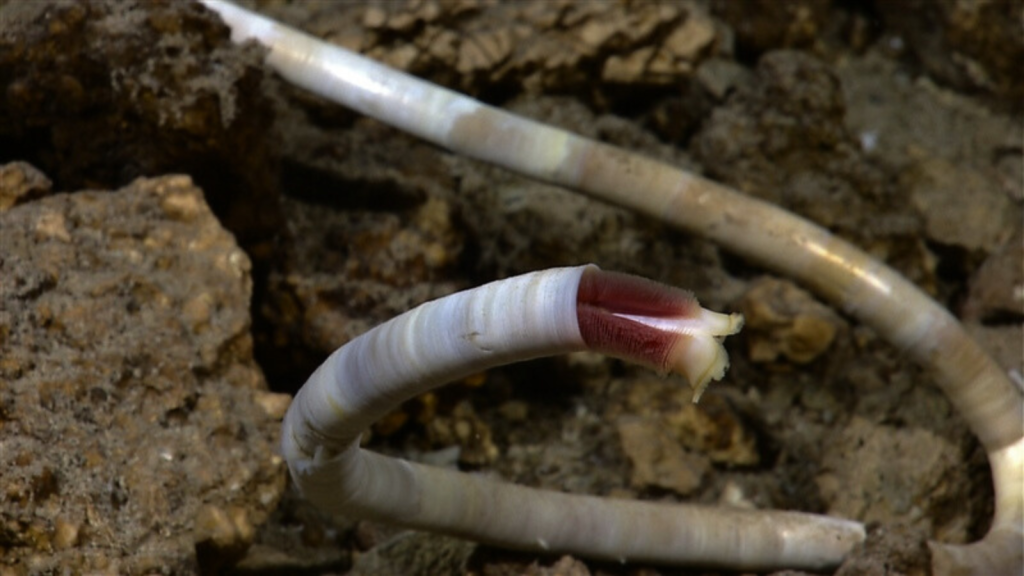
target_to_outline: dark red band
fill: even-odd
[[[648,326],[616,315],[621,314],[664,318],[693,316],[701,311],[699,305],[691,293],[646,279],[626,274],[590,269],[583,273],[577,295],[577,314],[581,335],[589,348],[602,353],[643,364],[663,372],[668,370],[670,352],[683,336]]]

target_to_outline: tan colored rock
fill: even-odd
[[[1024,79],[1020,73],[1020,64],[1024,56],[1024,37],[1021,33],[1021,11],[1018,2],[966,2],[959,0],[906,0],[899,2],[878,3],[878,16],[904,42],[930,76],[939,78],[943,84],[951,84],[966,92],[980,90],[998,97],[1003,103],[1018,107],[1024,100]]]
[[[591,576],[591,572],[583,562],[570,556],[563,556],[549,568],[535,563],[530,565],[523,576]]]
[[[265,137],[271,122],[270,103],[260,86],[265,52],[254,45],[241,49],[230,41],[230,31],[214,13],[190,2],[142,2],[129,7],[119,0],[99,0],[71,3],[42,0],[29,2],[4,2],[0,19],[4,33],[0,41],[0,77],[4,77],[5,95],[0,111],[0,134],[8,158],[12,152],[34,163],[64,190],[113,188],[127,184],[135,177],[190,171],[210,184],[211,204],[224,209],[220,216],[245,244],[251,238],[268,238],[278,216],[274,169],[277,146]]]
[[[1016,234],[991,254],[974,273],[970,281],[968,296],[963,306],[963,315],[970,320],[991,322],[998,319],[1024,318],[1024,250],[1024,236],[1019,228]]]
[[[701,53],[716,39],[714,24],[708,16],[701,12],[694,11],[665,40],[664,46],[671,54],[677,58],[690,61],[696,61]]]
[[[676,84],[690,76],[702,58],[731,50],[728,42],[720,41],[713,19],[695,4],[580,2],[535,0],[509,3],[443,2],[424,1],[386,4],[356,10],[346,19],[339,16],[346,9],[308,10],[311,20],[304,27],[321,33],[335,43],[358,50],[378,60],[447,85],[456,82],[460,90],[474,95],[495,82],[530,90],[576,90],[580,85],[631,84],[654,87]]]
[[[186,176],[139,180],[119,191],[58,194],[16,206],[0,215],[0,333],[3,349],[0,428],[5,450],[21,456],[0,464],[4,487],[0,516],[6,520],[4,561],[30,566],[33,573],[61,570],[131,574],[165,571],[193,573],[199,570],[192,524],[203,505],[224,511],[232,527],[230,543],[214,548],[213,564],[227,566],[241,554],[282,494],[286,473],[276,451],[280,402],[268,410],[264,379],[252,356],[249,313],[251,283],[248,260],[210,212],[201,193]]]
[[[67,229],[67,224],[64,215],[55,211],[46,211],[38,215],[35,222],[34,231],[37,237],[41,239],[55,239],[64,242],[70,242],[71,238]]]
[[[216,571],[228,566],[241,557],[251,544],[255,535],[255,527],[250,523],[247,511],[243,508],[233,506],[225,509],[212,505],[205,505],[196,513],[193,535],[200,564],[205,571]]]
[[[791,282],[768,277],[763,277],[752,283],[740,305],[746,321],[744,334],[748,337],[748,351],[752,361],[762,363],[775,362],[781,359],[800,364],[811,362],[829,349],[844,323],[833,311],[816,300],[808,293]]]
[[[511,53],[514,39],[512,31],[507,28],[489,32],[482,32],[463,39],[459,53],[456,69],[460,74],[469,74],[478,70],[491,69],[507,59]]]
[[[183,191],[174,191],[163,196],[161,203],[161,207],[169,218],[185,221],[189,221],[207,212],[203,199],[189,192],[184,180],[180,183],[170,179],[175,178],[187,179],[187,177],[168,177],[167,185],[176,188],[182,187]]]
[[[0,167],[0,213],[4,212],[17,204],[49,194],[52,183],[42,172],[26,162],[11,162]]]
[[[53,544],[56,549],[61,550],[73,547],[77,545],[79,541],[81,525],[67,521],[62,518],[58,518],[54,524]]]
[[[698,404],[684,403],[675,410],[663,414],[663,418],[676,439],[683,445],[707,455],[713,462],[738,466],[758,465],[760,458],[753,435],[724,400],[716,396],[710,395]]]
[[[613,55],[606,60],[602,71],[602,77],[603,81],[627,84],[639,81],[646,73],[648,64],[655,52],[655,47],[646,47],[624,55]]]
[[[363,16],[362,25],[368,28],[374,29],[383,27],[387,22],[388,14],[384,9],[378,6],[369,6],[366,10]]]
[[[673,382],[650,379],[644,379],[630,384],[625,407],[610,412],[609,417],[618,418],[621,412],[653,419],[677,445],[701,455],[716,463],[737,466],[758,465],[760,457],[754,435],[736,412],[726,400],[712,393],[704,395],[699,403],[693,404],[691,390]]]
[[[905,429],[873,423],[860,417],[854,417],[844,430],[840,431],[824,455],[821,473],[815,478],[825,500],[830,503],[828,514],[867,522],[902,523],[917,527],[946,541],[961,542],[965,540],[970,522],[968,507],[956,502],[960,498],[966,472],[957,472],[961,465],[958,448],[945,439],[923,429]]]
[[[692,493],[698,489],[704,476],[710,468],[707,458],[684,450],[669,431],[655,418],[645,417],[625,416],[616,421],[622,448],[632,465],[631,485],[635,488],[647,488],[654,487],[670,490],[684,496]]]
[[[1003,191],[991,188],[989,179],[974,170],[939,159],[932,159],[921,163],[905,176],[904,180],[914,206],[924,218],[926,232],[931,239],[943,244],[960,246],[972,250],[992,251],[1001,246],[1020,227],[1021,211]]]
[[[603,45],[618,32],[619,28],[614,22],[603,20],[591,20],[578,29],[578,38],[586,45],[596,49]]]
[[[438,415],[431,419],[427,425],[427,432],[431,445],[436,447],[459,446],[459,463],[477,466],[492,464],[497,460],[500,454],[498,447],[494,444],[490,427],[477,415],[470,402],[464,401],[456,405],[450,414]]]
[[[255,401],[264,411],[268,417],[274,420],[282,420],[288,409],[292,400],[292,396],[287,394],[259,391],[254,396]]]

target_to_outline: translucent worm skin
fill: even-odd
[[[329,512],[354,514],[417,528],[449,533],[514,548],[565,551],[598,558],[684,563],[754,569],[787,567],[822,568],[836,565],[864,536],[863,526],[855,522],[810,514],[644,503],[563,494],[514,486],[469,475],[380,456],[358,448],[358,436],[369,424],[406,399],[456,379],[495,366],[539,356],[591,349],[588,340],[624,359],[670,368],[672,351],[699,342],[693,374],[711,375],[726,355],[718,336],[738,330],[741,318],[703,310],[690,294],[642,279],[585,266],[542,271],[500,281],[429,302],[370,331],[340,348],[314,373],[298,393],[285,419],[283,451],[296,483],[306,498]]]
[[[849,314],[856,317],[935,374],[938,383],[986,449],[993,473],[997,509],[989,532],[981,541],[965,546],[931,543],[935,574],[1020,575],[1024,567],[1024,394],[969,336],[951,314],[898,273],[820,227],[786,211],[680,169],[511,114],[438,87],[219,0],[201,0],[226,19],[235,40],[256,39],[270,48],[267,63],[292,83],[463,155],[487,161],[535,178],[559,184],[660,219],[709,238],[761,265],[797,279]]]

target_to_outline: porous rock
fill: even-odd
[[[352,576],[372,576],[382,574],[465,574],[467,562],[478,545],[471,542],[443,535],[420,532],[405,531],[395,536],[388,541],[377,546],[357,558],[348,574]]]
[[[810,48],[824,35],[829,26],[830,19],[835,19],[838,15],[827,0],[795,0],[781,4],[768,0],[755,0],[748,2],[731,2],[727,0],[713,0],[711,4],[713,13],[734,29],[738,48],[745,51],[759,53],[778,48]]]
[[[876,2],[875,6],[884,22],[930,74],[964,91],[980,91],[993,97],[1003,105],[1017,110],[1021,109],[1024,86],[1020,72],[1020,63],[1024,53],[1024,37],[1020,32],[1020,4],[1013,2],[964,2],[956,0],[906,0],[899,2]]]
[[[707,57],[731,53],[731,38],[698,2],[621,4],[608,2],[581,2],[540,0],[486,5],[476,2],[428,2],[388,3],[373,5],[353,4],[341,8],[327,4],[307,10],[304,19],[286,7],[267,6],[265,11],[344,47],[361,52],[378,61],[473,95],[482,95],[497,85],[513,92],[578,91],[599,100],[614,94],[607,89],[627,85],[632,98],[639,92],[653,93],[689,80],[698,64]]]
[[[991,181],[982,174],[963,166],[959,166],[940,160],[934,159],[920,163],[903,178],[914,206],[921,214],[925,225],[925,233],[937,242],[973,250],[993,251],[1004,243],[1019,228],[1020,212],[1008,196],[991,187]]]
[[[260,88],[265,76],[261,65],[264,52],[254,44],[239,47],[231,43],[229,30],[216,15],[194,2],[183,0],[145,1],[98,0],[89,2],[41,1],[0,3],[0,84],[6,88],[0,92],[0,159],[25,159],[46,172],[60,190],[121,187],[141,176],[188,172],[207,192],[210,205],[244,247],[263,239],[278,221],[271,140],[264,136],[270,125],[269,101]]]
[[[439,415],[430,420],[427,425],[428,440],[435,446],[459,446],[459,461],[464,464],[478,466],[492,464],[499,458],[499,449],[493,442],[491,430],[485,421],[478,416],[469,402],[464,401],[457,404],[450,414]]]
[[[608,416],[619,422],[620,437],[623,432],[622,420],[637,417],[653,424],[655,429],[668,436],[672,442],[711,462],[733,466],[747,466],[759,464],[759,453],[753,432],[735,408],[724,398],[712,392],[704,395],[699,403],[692,403],[692,392],[675,382],[647,378],[631,384],[625,398],[624,406],[617,406],[610,410]],[[636,463],[636,455],[630,453],[629,447],[623,442],[628,454]],[[650,428],[631,426],[639,432]],[[625,414],[620,417],[620,410]]]
[[[751,360],[755,362],[775,362],[783,358],[788,361],[803,364],[808,363],[828,351],[838,332],[846,326],[837,314],[791,282],[763,276],[753,282],[741,301],[741,309],[744,315],[748,350]]]
[[[44,195],[50,192],[52,183],[45,175],[29,163],[17,161],[0,166],[0,213],[5,211],[16,205]]]
[[[630,460],[632,466],[631,485],[635,488],[646,488],[653,487],[671,490],[681,495],[689,495],[700,487],[703,476],[709,471],[709,462],[706,457],[686,451],[678,444],[671,434],[657,419],[631,416],[624,416],[616,422],[623,451]]]
[[[930,555],[925,540],[925,534],[920,530],[903,525],[881,526],[869,526],[866,541],[851,553],[836,572],[836,576],[869,576],[877,574],[880,566],[884,566],[889,576],[924,576],[931,574]]]
[[[30,574],[66,569],[76,573],[193,573],[212,569],[239,555],[280,497],[284,484],[283,464],[275,452],[278,423],[257,400],[266,391],[262,373],[252,359],[249,310],[251,285],[249,260],[213,216],[202,195],[186,175],[139,180],[119,191],[60,194],[15,207],[0,216],[0,426],[0,472],[5,490],[0,500],[0,565]],[[197,560],[196,547],[206,550],[204,564]]]
[[[973,275],[970,281],[969,292],[963,308],[963,314],[969,320],[996,323],[1024,322],[1024,236],[1018,228],[1016,235],[992,253],[983,263]]]
[[[862,166],[843,123],[845,105],[838,80],[825,64],[805,54],[791,51],[777,51],[766,55],[759,64],[754,82],[741,86],[727,104],[715,110],[695,141],[694,151],[712,174],[744,191],[790,208],[830,227],[856,229],[858,224],[851,222],[851,215],[874,208],[869,202],[882,185],[878,175]]]
[[[856,416],[835,438],[830,450],[825,455],[817,483],[825,499],[830,502],[829,514],[849,518],[857,518],[865,522],[902,523],[933,535],[944,541],[963,542],[967,536],[970,508],[962,502],[967,472],[963,470],[957,447],[944,438],[922,429],[904,429],[874,423]]]

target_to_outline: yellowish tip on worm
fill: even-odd
[[[702,309],[700,316],[700,330],[693,325],[674,347],[670,355],[670,369],[681,374],[687,379],[693,391],[693,402],[697,403],[711,382],[719,380],[723,377],[729,365],[729,357],[722,343],[724,337],[738,332],[743,327],[744,319],[741,314],[722,314]]]

